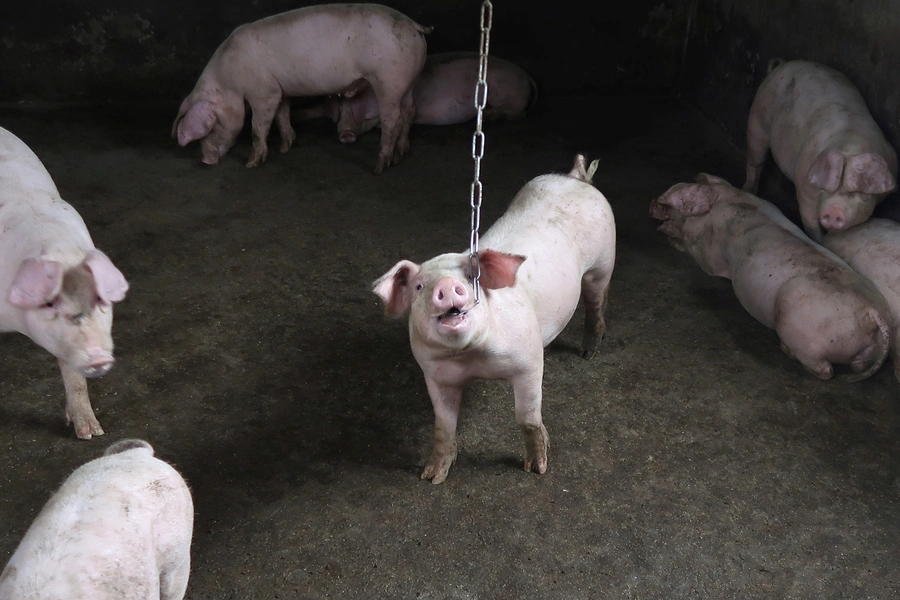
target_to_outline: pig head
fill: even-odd
[[[481,305],[476,311],[468,253],[454,254],[450,253],[433,258],[420,266],[408,260],[401,261],[373,284],[373,291],[382,299],[387,316],[398,316],[409,310],[409,322],[411,343],[416,356],[434,353],[455,352],[485,345],[490,327],[490,300],[486,297],[481,299]],[[490,250],[484,250],[479,253],[480,276],[479,283],[483,290],[497,290],[515,285],[517,270],[526,257]]]
[[[809,167],[806,178],[797,178],[798,194],[802,201],[817,208],[818,224],[822,229],[830,231],[850,228],[867,220],[877,204],[896,188],[896,157],[890,163],[881,154],[869,153],[846,155],[838,150],[830,149],[820,153]]]
[[[84,377],[97,377],[106,374],[114,363],[111,334],[112,318],[112,303],[123,300],[128,289],[128,285],[122,274],[101,251],[94,249],[89,252],[80,264],[66,270],[60,262],[43,258],[28,258],[20,264],[7,295],[8,303],[23,311],[24,333],[37,343]]]
[[[706,226],[710,211],[720,197],[715,185],[728,182],[720,178],[704,173],[697,175],[697,183],[680,183],[673,186],[658,198],[652,201],[650,207],[650,216],[663,222],[657,229],[666,235],[673,246],[690,254],[707,274],[730,278],[730,266],[724,254],[720,251],[721,245],[716,234],[711,235]]]
[[[184,100],[179,109],[171,134],[182,147],[196,140],[201,140],[202,162],[209,165],[216,165],[234,144],[244,124],[245,108],[243,99],[232,93],[203,90],[193,94]]]

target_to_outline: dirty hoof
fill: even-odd
[[[541,474],[546,473],[548,462],[549,436],[543,424],[536,425],[522,426],[522,429],[525,435],[526,451],[526,456],[523,469],[527,472],[535,472]]]
[[[87,416],[80,415],[73,418],[67,418],[68,423],[74,426],[75,433],[78,438],[84,440],[89,440],[96,436],[100,436],[104,435],[104,431],[98,421],[93,415]]]

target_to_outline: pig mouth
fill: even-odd
[[[453,307],[437,317],[438,322],[442,325],[447,327],[454,328],[460,325],[465,320],[465,316],[468,311],[464,311],[457,307]]]

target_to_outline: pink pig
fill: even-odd
[[[155,457],[152,447],[142,440],[122,440],[110,446],[102,456],[83,465],[70,475],[36,518],[0,575],[0,600],[55,600],[70,599],[119,600],[127,598],[146,600],[182,600],[188,584],[193,523],[193,501],[185,481],[173,467]]]
[[[886,300],[891,310],[894,322],[891,356],[896,377],[900,382],[900,223],[886,219],[870,219],[864,223],[842,231],[831,231],[824,238],[823,245],[847,262],[851,267],[874,284]]]
[[[215,164],[233,145],[244,124],[245,100],[252,110],[253,151],[246,167],[256,167],[267,158],[267,140],[273,118],[279,127],[282,140],[281,151],[286,153],[296,138],[290,123],[289,97],[350,93],[364,86],[371,86],[382,110],[384,124],[376,173],[395,163],[409,150],[408,133],[415,111],[412,91],[413,81],[424,65],[426,50],[425,34],[431,31],[393,9],[375,4],[326,4],[306,7],[275,15],[238,27],[215,52],[192,92],[181,105],[171,133],[181,146],[200,139],[204,164]]]
[[[832,253],[813,242],[772,204],[735,188],[723,179],[700,173],[695,184],[677,184],[651,203],[650,216],[663,221],[659,229],[668,236],[674,245],[690,254],[707,274],[731,279],[737,297],[746,310],[761,323],[777,332],[784,352],[799,361],[809,372],[822,379],[831,379],[834,364],[847,364],[855,372],[846,379],[856,381],[871,376],[880,368],[889,351],[892,319],[889,308],[878,290]]]
[[[615,228],[612,210],[603,195],[590,183],[598,161],[585,168],[585,158],[579,154],[569,175],[543,175],[532,180],[518,192],[504,215],[482,236],[479,254],[481,299],[475,305],[467,252],[441,255],[419,265],[403,260],[375,282],[372,289],[384,302],[387,315],[399,315],[410,308],[409,327],[412,352],[423,371],[435,413],[435,439],[433,453],[421,476],[436,484],[444,481],[457,455],[456,426],[465,383],[475,378],[500,379],[510,382],[514,390],[516,419],[526,439],[525,471],[546,472],[549,439],[541,417],[543,349],[566,327],[582,296],[586,307],[582,357],[590,359],[605,331],[604,311],[615,258]]]
[[[416,109],[415,124],[447,125],[465,122],[476,117],[475,89],[478,78],[479,57],[476,53],[460,52],[428,55],[423,69],[416,81],[413,90]],[[487,73],[488,93],[484,118],[518,118],[523,116],[527,107],[535,102],[538,94],[536,83],[530,75],[514,64],[492,55],[489,59]],[[380,124],[379,104],[372,88],[367,86],[354,93],[330,97],[320,105],[301,111],[302,118],[330,117],[337,125],[340,142],[352,143],[362,134]]]
[[[106,374],[114,363],[111,331],[114,303],[123,300],[129,286],[121,273],[104,254],[95,248],[84,222],[75,210],[62,199],[48,172],[28,146],[10,132],[0,128],[0,223],[3,233],[0,243],[0,286],[3,294],[0,303],[0,331],[17,331],[23,333],[57,357],[66,391],[66,416],[79,438],[87,439],[104,433],[90,405],[85,377],[97,377]]]
[[[812,62],[792,61],[781,64],[773,60],[768,75],[759,87],[749,114],[747,133],[747,177],[743,190],[756,193],[767,151],[770,147],[775,161],[784,174],[795,183],[801,218],[805,230],[814,240],[821,241],[824,230],[841,230],[858,224],[870,217],[877,203],[896,187],[897,155],[871,116],[861,95],[848,79],[835,70]]]

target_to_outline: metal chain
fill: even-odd
[[[490,38],[490,31],[492,23],[492,4],[490,0],[484,0],[481,7],[481,19],[480,54],[478,80],[476,85],[474,102],[477,110],[476,127],[472,140],[472,156],[475,162],[474,179],[470,189],[471,220],[470,225],[470,246],[469,265],[474,287],[474,303],[478,304],[480,300],[480,290],[479,281],[481,274],[481,269],[478,254],[483,188],[480,180],[481,172],[481,162],[484,153],[485,137],[482,130],[483,120],[483,111],[486,105],[488,92],[488,85],[486,80]]]

